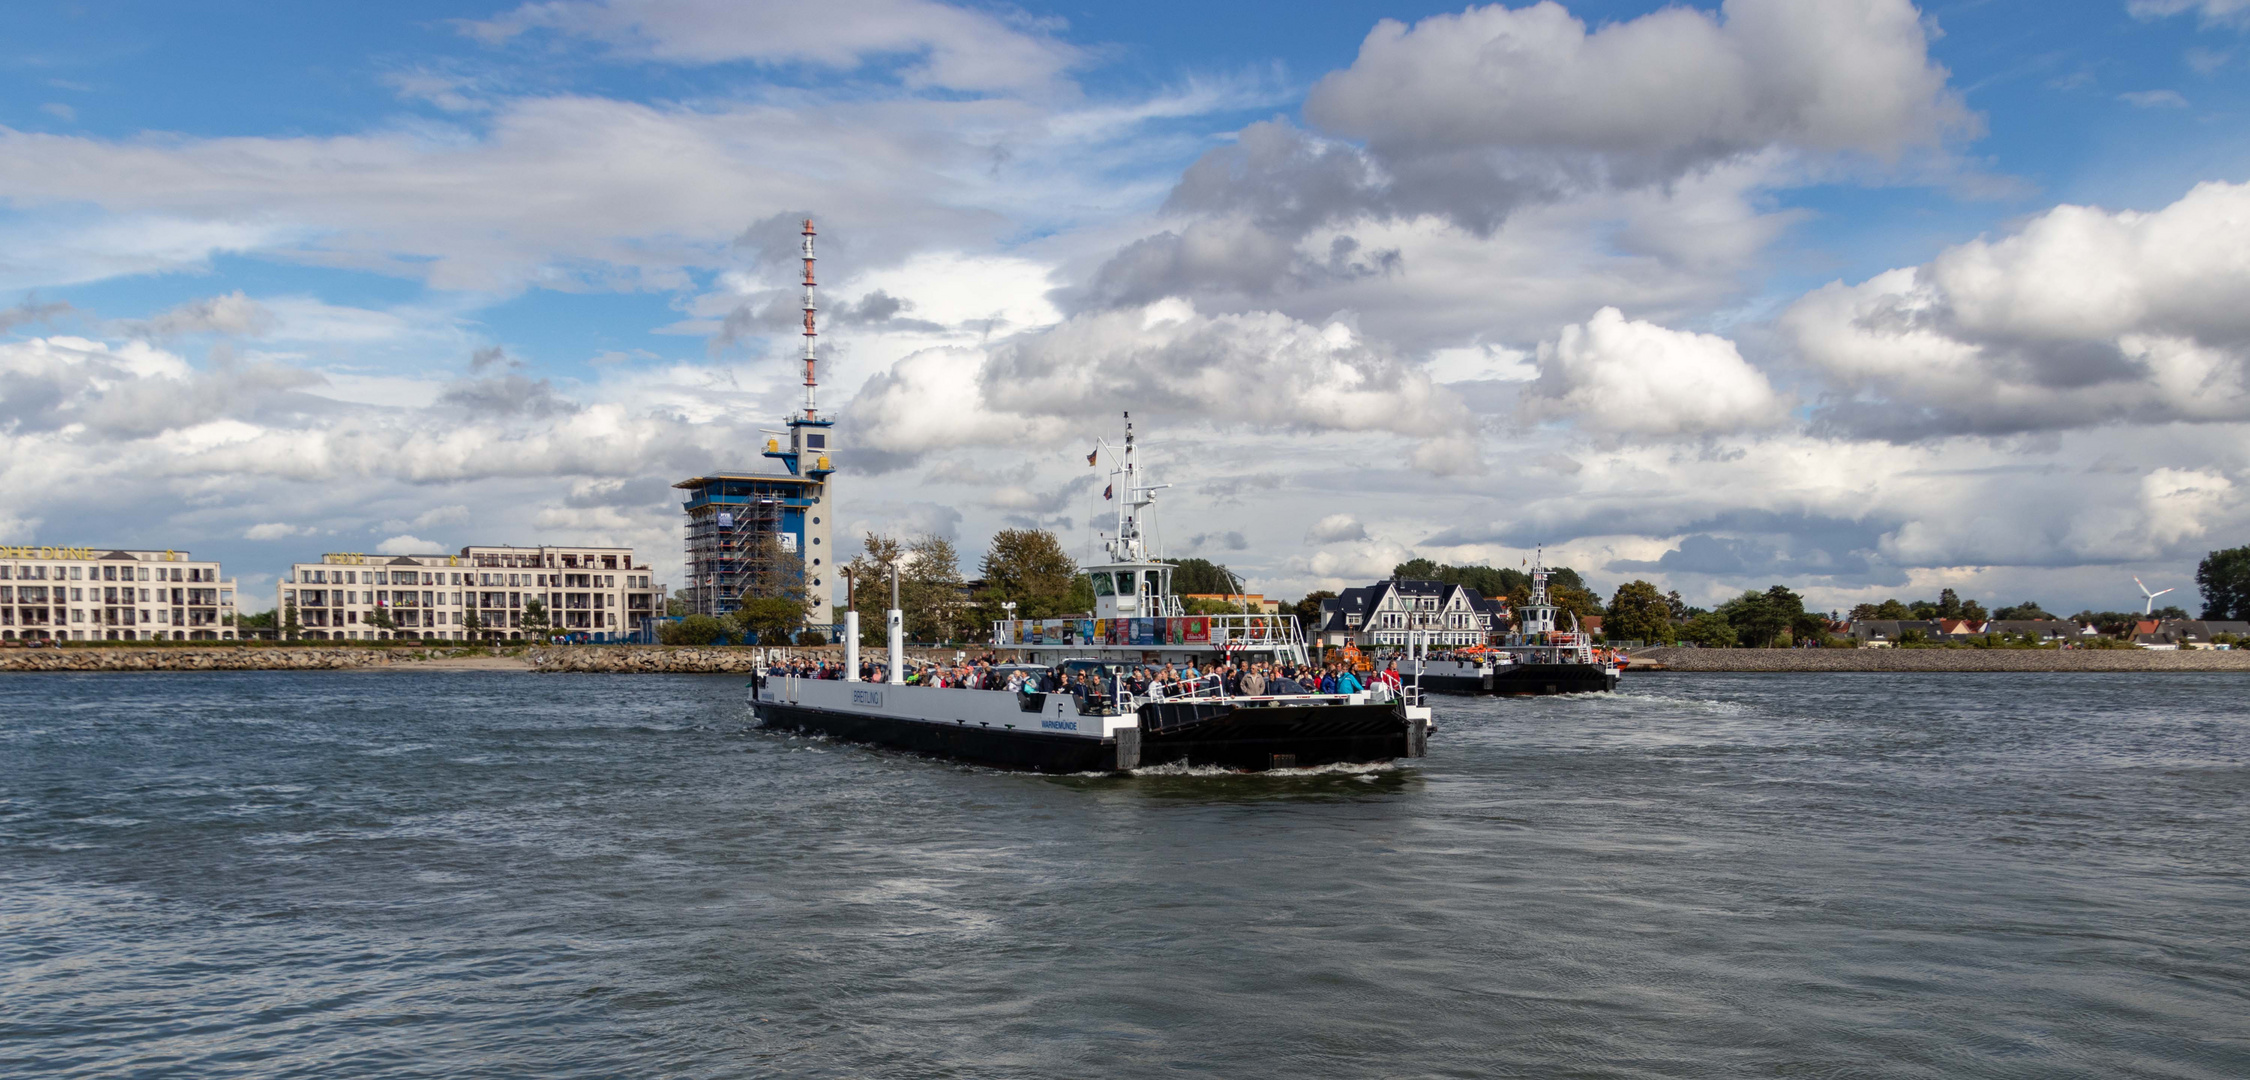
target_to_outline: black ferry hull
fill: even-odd
[[[1355,763],[1370,763],[1425,756],[1428,721],[1409,717],[1398,704],[1321,705],[1146,703],[1140,707],[1140,761],[1142,765],[1179,764],[1249,770]]]
[[[1114,771],[1135,766],[1118,764],[1120,740],[1044,734],[1034,731],[976,724],[944,724],[761,700],[754,707],[763,728],[802,732],[990,766],[1057,773]]]
[[[1399,705],[1329,705],[1153,703],[1140,706],[1140,727],[1121,730],[1109,738],[1046,734],[1023,727],[969,723],[951,723],[823,708],[774,700],[759,700],[752,706],[763,728],[809,733],[982,765],[1051,773],[1115,772],[1156,765],[1178,764],[1252,771],[1346,763],[1374,763],[1425,754],[1428,721],[1409,717]]]
[[[1615,666],[1595,664],[1512,664],[1496,667],[1488,677],[1482,674],[1456,675],[1422,674],[1419,685],[1424,691],[1458,695],[1537,696],[1615,691],[1621,679]]]

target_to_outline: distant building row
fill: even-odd
[[[277,615],[284,625],[293,615],[301,637],[319,640],[462,639],[477,636],[524,641],[526,612],[537,602],[546,626],[528,632],[580,635],[599,643],[645,631],[664,613],[665,589],[628,547],[520,546],[471,546],[455,554],[398,555],[326,554],[317,562],[296,563],[277,588]]]
[[[294,623],[299,636],[315,640],[462,639],[473,633],[509,640],[525,639],[524,615],[535,600],[543,608],[544,630],[609,642],[645,630],[664,613],[666,591],[628,547],[472,546],[455,553],[401,556],[329,553],[316,562],[295,563],[275,588],[276,630]],[[197,560],[185,551],[0,545],[0,640],[233,640],[249,636],[237,626],[236,584],[214,560]]]
[[[0,546],[0,640],[231,640],[235,638],[235,581],[222,577],[218,562],[193,559],[187,552],[42,546]]]
[[[1941,619],[1933,620],[1859,620],[1845,628],[1849,635],[1867,646],[1884,647],[1895,645],[1910,631],[1931,642],[1963,641],[1995,634],[2029,638],[2035,642],[2060,645],[2104,636],[2098,628],[2065,620],[1989,620]],[[2250,635],[2250,622],[2146,619],[2136,623],[2131,636],[2134,643],[2144,648],[2163,650],[2210,648],[2216,636],[2223,634],[2238,638]]]

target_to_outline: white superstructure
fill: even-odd
[[[1096,604],[1090,617],[1034,620],[1002,620],[994,623],[994,645],[1028,654],[1035,662],[1051,664],[1066,657],[1089,657],[1111,662],[1175,663],[1188,660],[1204,667],[1223,656],[1237,655],[1246,660],[1303,664],[1307,659],[1304,639],[1294,615],[1276,614],[1189,615],[1171,588],[1173,565],[1164,561],[1153,537],[1158,493],[1170,485],[1153,483],[1140,463],[1134,430],[1128,412],[1123,444],[1112,446],[1104,439],[1097,450],[1113,454],[1108,493],[1115,506],[1113,523],[1103,536],[1102,547],[1110,561],[1081,568],[1092,584]]]

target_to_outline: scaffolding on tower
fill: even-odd
[[[768,553],[773,544],[761,538],[777,536],[781,530],[781,500],[767,497],[711,506],[689,518],[686,540],[689,578],[695,612],[716,615],[728,614],[738,609],[743,596],[772,577],[776,570]]]

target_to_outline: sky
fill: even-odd
[[[646,0],[278,6],[272,4],[13,3],[0,19],[0,543],[184,549],[221,560],[255,598],[291,563],[329,552],[445,552],[470,543],[632,544],[677,585],[683,520],[673,481],[719,469],[773,468],[756,453],[802,393],[795,233],[806,216],[820,227],[820,409],[835,418],[837,535],[941,533],[973,564],[998,528],[1049,527],[1087,561],[1106,507],[1085,456],[1130,410],[1158,481],[1164,553],[1223,561],[1272,596],[1367,583],[1409,557],[1515,566],[1541,549],[1603,592],[1641,577],[1702,605],[1782,582],[1824,611],[1952,589],[1993,606],[2036,600],[2057,613],[2137,606],[2135,575],[2188,599],[2196,561],[2250,533],[2250,0],[1728,0],[1724,3],[952,5],[922,0],[782,4]]]

